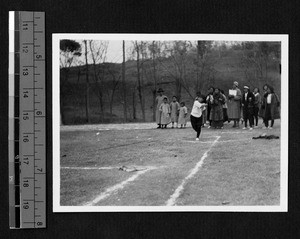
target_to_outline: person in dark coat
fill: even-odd
[[[263,119],[263,123],[265,126],[265,118],[264,120],[265,112],[265,105],[263,103],[268,94],[267,92],[269,87],[268,83],[267,85],[266,83],[263,87],[263,91],[261,97],[261,105],[258,115],[260,117]]]
[[[207,104],[207,120],[209,121],[209,125],[208,128],[212,127],[211,126],[212,121],[210,117],[210,113],[212,106],[211,107],[211,102],[213,98],[213,94],[215,90],[214,87],[210,86],[212,87],[209,87],[207,96],[206,97],[205,101]]]
[[[210,117],[210,119],[212,122],[211,126],[219,129],[223,128],[223,118],[224,120],[223,113],[223,104],[225,104],[225,98],[223,94],[221,94],[220,90],[217,88],[216,88],[213,94],[213,96],[210,102],[211,106]]]
[[[225,99],[225,103],[223,105],[223,122],[224,122],[228,121],[229,122],[228,116],[227,111],[228,106],[227,105],[227,98],[226,98],[224,90],[220,90],[221,94],[223,95]]]
[[[254,125],[254,109],[255,97],[254,95],[250,90],[248,86],[244,86],[244,93],[242,97],[243,115],[245,126],[243,129],[247,129],[247,122],[249,119],[250,130],[252,130]]]
[[[257,128],[258,126],[258,117],[261,106],[261,96],[259,90],[259,88],[255,87],[253,91],[253,92],[255,99],[254,106],[254,110],[255,126],[253,127]]]
[[[264,110],[265,108],[264,114],[264,118],[265,128],[272,129],[274,124],[275,119],[279,119],[280,117],[280,110],[279,112],[280,103],[278,95],[274,92],[274,88],[270,86],[269,86],[267,91],[267,95],[268,96],[264,97],[263,104]],[[269,121],[271,121],[271,125],[269,127]]]

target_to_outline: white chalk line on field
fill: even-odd
[[[254,132],[257,130],[252,130],[246,129],[248,130],[238,131],[223,131],[220,133],[225,134],[223,133],[230,134],[237,134],[250,133]]]
[[[236,140],[228,140],[218,141],[218,143],[225,143],[234,142],[247,141],[251,141],[251,139],[238,139]],[[193,140],[195,141],[184,141],[186,142],[199,144],[200,143],[205,143],[203,144],[208,143],[214,143],[214,141],[197,141]],[[219,137],[221,136],[217,136],[215,137]]]
[[[208,154],[212,148],[218,141],[221,137],[222,136],[217,136],[217,137],[213,142],[209,149],[204,153],[200,160],[196,165],[190,172],[183,180],[181,184],[179,186],[171,196],[167,202],[166,201],[166,206],[171,206],[175,205],[177,199],[180,195],[184,187],[188,180],[192,178],[199,170],[202,166],[205,159],[207,158]]]
[[[96,197],[95,199],[89,202],[84,204],[83,206],[93,206],[95,205],[102,200],[108,197],[113,193],[122,189],[129,183],[135,180],[141,175],[151,170],[156,169],[156,167],[148,167],[148,168],[142,171],[139,171],[135,174],[126,180],[120,183],[108,188],[103,192]]]
[[[61,167],[61,169],[66,169],[81,170],[106,170],[117,169],[120,167]]]

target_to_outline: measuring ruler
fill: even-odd
[[[9,12],[9,196],[10,228],[44,228],[46,224],[46,136],[45,112],[46,114],[45,81],[45,17],[43,12],[19,12]]]

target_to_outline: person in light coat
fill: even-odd
[[[156,98],[156,122],[158,126],[157,128],[161,128],[161,111],[159,110],[160,106],[163,102],[163,99],[167,96],[163,95],[163,91],[164,92],[162,88],[159,88],[157,91],[158,95],[159,94]]]
[[[167,126],[170,122],[171,124],[171,112],[170,105],[168,103],[168,99],[166,96],[163,100],[163,103],[160,105],[159,110],[161,113],[161,119],[160,124],[161,122],[161,127],[162,129],[167,128]]]
[[[178,126],[179,125],[181,125],[181,128],[186,127],[186,119],[188,111],[187,112],[187,107],[185,106],[185,102],[181,102],[181,106],[179,110]]]
[[[176,123],[176,127],[178,128],[178,120],[179,110],[180,106],[177,100],[177,97],[175,96],[173,96],[173,99],[171,103],[170,102],[171,116],[172,128],[174,128],[174,124]]]
[[[239,88],[238,87],[238,83],[236,80],[233,84],[232,90],[233,90],[237,93],[234,95],[229,94],[228,97],[227,106],[228,106],[227,110],[228,118],[230,121],[234,121],[234,123],[233,127],[239,127],[239,121],[241,117],[241,100],[242,94]]]

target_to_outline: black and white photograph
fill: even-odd
[[[251,211],[257,212],[272,211],[287,211],[288,179],[288,35],[193,34],[53,34],[53,80],[53,212],[142,211]]]

